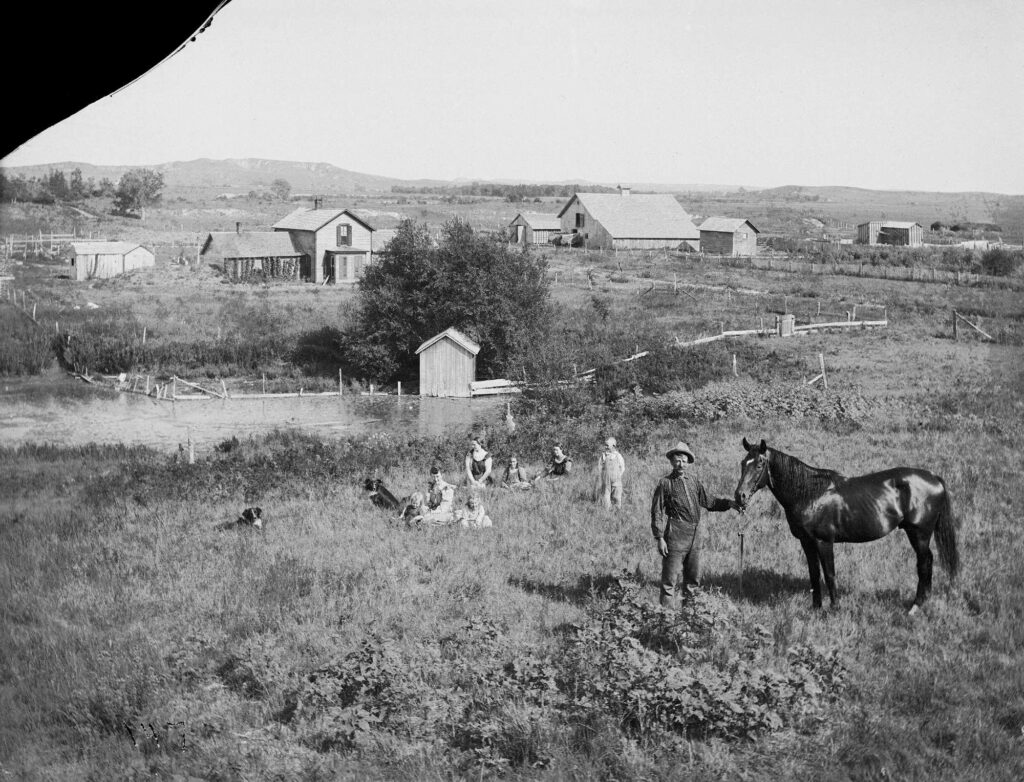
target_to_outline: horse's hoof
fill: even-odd
[[[918,613],[919,607],[916,603],[910,609],[908,613],[908,616],[912,617],[916,615]]]

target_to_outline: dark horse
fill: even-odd
[[[833,543],[857,543],[878,540],[900,527],[905,531],[917,557],[918,587],[911,615],[926,601],[931,590],[933,558],[930,547],[931,537],[935,534],[940,561],[954,581],[960,569],[955,522],[948,493],[941,478],[925,470],[902,467],[849,478],[834,471],[810,467],[794,457],[768,446],[763,439],[756,445],[750,445],[744,437],[743,445],[748,454],[741,460],[741,476],[734,496],[742,509],[754,493],[767,486],[783,508],[792,533],[800,542],[806,556],[815,608],[822,606],[821,573],[823,569],[831,604],[838,607],[833,550]]]

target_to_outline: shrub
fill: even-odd
[[[1007,250],[999,246],[985,251],[982,255],[980,261],[981,267],[984,273],[993,276],[1009,276],[1015,273],[1024,263],[1024,252]]]

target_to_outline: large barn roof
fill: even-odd
[[[672,194],[638,194],[576,193],[559,213],[559,218],[566,212],[575,200],[579,201],[594,219],[598,221],[614,239],[699,239],[699,233],[688,215]]]
[[[263,231],[261,232],[210,232],[202,250],[203,254],[210,254],[228,258],[297,257],[305,254],[293,246],[290,235],[285,232]]]
[[[85,241],[83,242],[72,242],[71,245],[76,255],[120,254],[123,255],[143,245],[137,243],[118,241]]]
[[[858,225],[869,225],[872,223],[878,223],[883,228],[891,228],[908,229],[921,224],[913,221],[871,221],[867,223],[862,223]]]
[[[738,218],[708,217],[699,227],[700,230],[713,232],[734,233],[741,229],[744,224],[748,225],[755,233],[759,233],[758,229],[746,219]]]
[[[480,346],[468,337],[457,330],[451,327],[427,340],[416,350],[416,354],[420,353],[442,339],[447,338],[455,342],[475,356],[480,350]]]
[[[524,212],[517,215],[511,224],[513,224],[520,218],[534,230],[561,230],[561,221],[558,215],[539,213]]]
[[[302,207],[296,210],[280,220],[271,227],[277,229],[290,230],[317,231],[343,214],[347,215],[370,231],[375,229],[349,210],[343,209],[311,209]]]

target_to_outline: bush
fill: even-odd
[[[1024,251],[1011,251],[997,246],[986,251],[981,256],[980,262],[983,273],[994,276],[1009,276],[1015,273],[1024,263]]]

